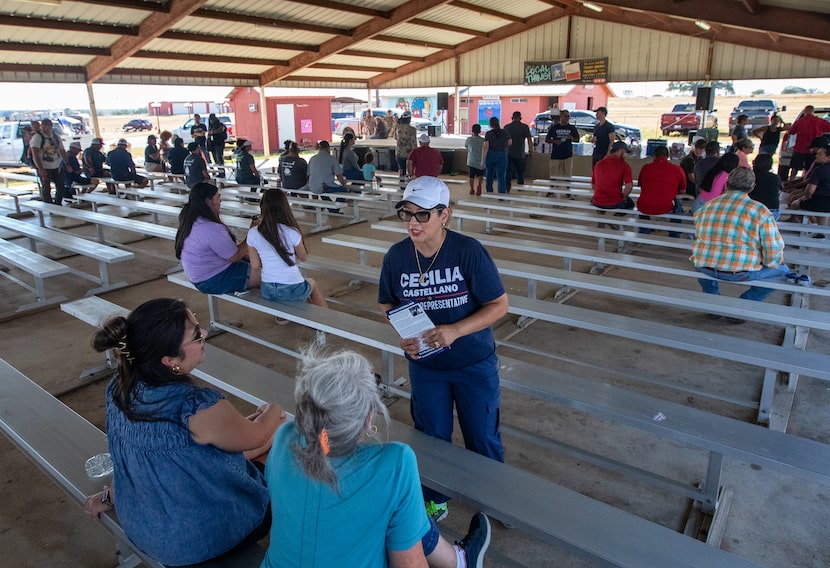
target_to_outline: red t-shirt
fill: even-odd
[[[443,161],[441,154],[439,151],[428,146],[421,146],[412,150],[409,155],[408,160],[413,162],[413,176],[430,176],[437,177],[441,172]]]
[[[682,168],[669,162],[667,157],[654,158],[652,163],[643,166],[638,178],[641,190],[637,205],[639,212],[648,215],[657,215],[671,213],[674,208],[674,201],[678,193],[684,193],[686,188],[686,177]]]
[[[797,134],[794,150],[797,153],[809,153],[809,146],[813,139],[820,136],[826,132],[830,132],[830,123],[812,114],[810,115],[805,115],[793,123],[789,130],[789,135]]]
[[[622,186],[633,181],[632,171],[630,165],[617,155],[609,155],[601,160],[594,166],[592,176],[592,184],[594,191],[592,201],[596,206],[609,207],[623,203]]]

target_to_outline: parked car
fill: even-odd
[[[0,123],[0,166],[7,167],[14,167],[22,165],[20,160],[24,146],[22,132],[25,127],[30,125],[30,121],[26,121],[4,122]],[[53,132],[57,133],[62,139],[65,148],[68,148],[70,143],[76,141],[80,142],[83,148],[88,148],[93,137],[93,134],[76,134],[68,131],[57,121],[53,121]]]
[[[599,122],[594,112],[586,110],[569,110],[570,116],[569,123],[575,126],[580,131],[580,135],[593,132],[595,125]],[[543,141],[549,129],[552,119],[551,111],[547,111],[537,114],[530,125],[531,135],[536,143]],[[558,113],[554,111],[553,116],[558,122]]]
[[[367,111],[365,108],[359,116],[339,118],[334,120],[334,134],[342,137],[344,128],[351,127],[355,133],[359,133],[359,124],[362,118],[366,116]],[[429,120],[423,118],[411,117],[410,125],[416,128],[419,133],[428,131],[428,127],[432,124]],[[395,116],[400,117],[404,111],[398,108],[373,108],[371,111],[373,117],[387,117],[387,111],[391,110]]]
[[[664,136],[668,136],[672,133],[678,133],[682,136],[688,135],[690,131],[696,131],[702,128],[717,128],[718,122],[717,117],[714,111],[706,114],[706,123],[704,127],[703,122],[703,111],[695,110],[695,103],[682,103],[675,104],[671,112],[662,114],[660,121],[660,128]]]
[[[174,137],[175,136],[181,137],[186,145],[193,140],[190,132],[195,120],[191,117],[180,127],[173,130]],[[226,115],[217,115],[217,117],[225,126],[227,130],[227,138],[226,142],[231,143],[236,141],[236,136],[234,124],[231,118]],[[207,125],[207,117],[202,117],[202,123]]]
[[[790,143],[790,136],[785,132],[782,137],[780,145],[779,160],[779,174],[783,177],[789,177],[790,162],[792,157],[793,149]],[[820,118],[830,122],[830,107],[815,107],[814,114]],[[798,120],[803,114],[803,109],[797,116],[795,120]]]
[[[630,149],[629,154],[637,157],[641,156],[642,144],[642,135],[638,127],[613,122],[617,139],[626,142]],[[587,110],[569,110],[570,118],[569,123],[575,126],[579,132],[580,137],[593,132],[596,125],[600,122],[596,117],[595,112]],[[530,126],[531,134],[536,144],[543,142],[553,120],[558,121],[558,114],[545,111],[536,115]]]
[[[735,107],[730,116],[729,121],[729,132],[731,133],[735,125],[737,117],[743,114],[748,115],[748,121],[747,128],[752,130],[761,126],[768,125],[773,114],[786,111],[787,106],[779,107],[773,99],[749,99],[742,101]]]
[[[133,119],[125,123],[122,127],[123,132],[128,132],[132,131],[135,132],[148,131],[153,129],[153,126],[151,122],[145,119]]]

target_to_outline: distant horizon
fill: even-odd
[[[100,113],[141,108],[146,108],[152,101],[222,101],[233,91],[232,87],[193,87],[145,85],[124,85],[102,84],[93,86],[96,105]],[[55,87],[47,90],[40,88],[44,83],[6,83],[0,93],[0,111],[59,110],[66,108],[85,110],[90,107],[85,84],[49,84]],[[784,87],[793,86],[818,90],[824,93],[830,93],[830,78],[794,79],[734,80],[735,96],[751,96],[752,92],[761,89],[771,96],[778,96]],[[618,97],[689,96],[667,91],[668,81],[649,82],[611,82],[607,84]],[[356,96],[364,99],[367,95],[367,89],[304,89],[310,94],[318,92],[335,96]],[[398,93],[414,89],[380,89],[381,97],[390,92]],[[448,87],[436,87],[434,91],[445,90]],[[56,101],[55,93],[60,93],[60,102]]]

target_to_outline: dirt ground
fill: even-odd
[[[499,353],[570,373],[582,380],[614,383],[665,399],[751,422],[755,412],[745,401],[758,399],[762,373],[758,368],[537,321],[516,335],[516,318],[508,315],[496,328],[498,338],[510,337],[511,346],[499,347]],[[827,488],[761,466],[726,458],[722,483],[736,492],[721,547],[769,567],[822,568],[830,565],[830,541],[827,528],[830,494]],[[84,517],[79,508],[4,438],[0,436],[0,501],[0,548],[5,554],[0,566],[52,568],[77,567],[102,568],[116,564],[108,533]],[[55,308],[16,314],[16,306],[32,300],[29,293],[4,278],[0,284],[0,356],[63,400],[97,426],[103,428],[103,381],[76,389],[81,372],[103,360],[87,344],[92,329]],[[632,464],[685,483],[699,481],[706,472],[706,451],[509,391],[503,391],[502,424]],[[506,460],[511,464],[673,529],[680,529],[689,502],[673,493],[609,471],[574,456],[547,449],[505,434]],[[151,297],[169,296],[184,298],[204,320],[208,313],[204,296],[168,283],[163,274],[174,265],[170,243],[107,230],[108,238],[140,248],[135,261],[112,266],[112,280],[128,282],[128,286],[101,296],[130,310]],[[782,339],[783,327],[750,322],[739,326],[710,320],[698,313],[582,291],[569,300],[569,304],[776,344]],[[587,563],[519,532],[496,525],[487,566],[582,567]],[[790,424],[791,433],[830,444],[826,409],[830,403],[830,388],[827,382],[801,377]],[[271,318],[239,307],[227,307],[222,316],[242,322],[246,330],[293,349],[313,339],[313,332],[295,325],[275,326]],[[375,286],[350,287],[347,279],[311,272],[333,301],[333,308],[377,319]],[[295,360],[227,333],[210,338],[210,343],[291,376]],[[675,286],[680,294],[698,287],[693,280],[618,269],[610,275]],[[80,299],[92,284],[68,274],[51,280],[46,289]],[[357,261],[357,252],[322,243],[320,233],[307,239],[311,255]],[[456,504],[442,529],[451,539],[464,533],[470,512]],[[341,233],[395,240],[389,233],[371,230],[369,222],[334,229]],[[82,258],[47,248],[48,253],[77,268],[95,271],[95,266]],[[830,354],[830,333],[812,333],[808,349]],[[49,224],[80,235],[93,236],[93,228],[52,218]],[[410,424],[407,401],[400,399],[390,404],[393,417]],[[379,366],[379,354],[366,346],[331,340],[358,350]],[[548,238],[549,243],[591,247],[585,238]],[[526,294],[526,284],[518,279],[504,278],[509,293]],[[492,256],[536,263],[548,262],[493,249]],[[466,198],[466,188],[453,185],[453,199]],[[767,301],[781,303],[787,298],[778,291]],[[684,254],[664,250],[664,257],[679,260]],[[548,297],[554,287],[540,286],[539,297]],[[368,262],[378,267],[382,256],[371,253]],[[821,300],[810,307],[826,311],[829,303]],[[589,265],[575,261],[573,270],[586,271]],[[830,276],[816,270],[814,281]],[[652,254],[635,248],[631,254]],[[735,294],[734,288],[724,287],[725,293]],[[406,368],[398,361],[398,374]]]

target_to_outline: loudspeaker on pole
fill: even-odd
[[[449,106],[449,92],[437,92],[437,108],[440,110],[447,110]]]
[[[698,87],[696,96],[695,109],[698,110],[712,111],[714,107],[714,91],[712,87]]]

